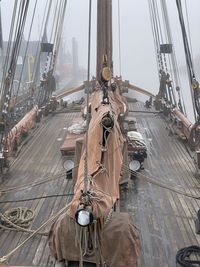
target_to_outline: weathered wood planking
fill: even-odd
[[[80,113],[59,114],[45,121],[35,133],[34,137],[30,141],[28,145],[24,149],[12,166],[9,174],[0,187],[11,187],[29,183],[34,181],[34,179],[39,180],[50,174],[55,175],[63,170],[63,176],[59,179],[28,189],[22,191],[9,193],[2,197],[1,200],[20,199],[55,194],[59,194],[72,192],[72,182],[65,179],[65,173],[62,164],[62,158],[59,150],[61,143],[65,137],[66,131],[64,127],[71,125],[73,119],[80,116]],[[34,210],[35,210],[37,217],[33,220],[32,228],[35,229],[41,225],[43,221],[47,220],[52,215],[55,213],[68,202],[69,197],[56,197],[58,198],[44,199],[19,203],[5,204],[1,204],[0,209],[5,210],[10,207],[25,206]],[[47,260],[49,261],[49,250],[46,254],[46,248],[48,251],[48,246],[46,246],[47,239],[46,237],[36,236],[10,258],[10,263],[22,265],[32,265],[33,260],[36,266],[36,262],[40,262],[40,258],[48,255],[43,266],[47,266]],[[7,231],[0,231],[0,255],[5,255],[25,239],[28,235],[24,233],[19,233]],[[46,231],[50,228],[48,227]]]
[[[183,196],[151,184],[146,181],[142,178],[136,178],[136,180],[131,182],[130,188],[127,194],[122,193],[122,209],[130,211],[132,205],[132,214],[134,214],[134,219],[140,231],[143,251],[141,266],[157,266],[176,267],[175,258],[177,250],[183,247],[191,245],[198,245],[200,241],[200,237],[195,234],[194,221],[197,212],[199,208],[200,201]],[[200,195],[199,188],[199,182],[195,177],[195,168],[193,160],[186,150],[184,144],[175,136],[170,136],[166,128],[167,124],[160,116],[146,113],[144,114],[133,114],[136,118],[138,127],[146,141],[148,146],[148,158],[145,164],[145,169],[142,173],[157,180],[175,187],[189,193]],[[129,105],[131,110],[135,108],[139,110],[145,109],[140,102]]]

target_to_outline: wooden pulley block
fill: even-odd
[[[103,80],[108,81],[110,81],[112,77],[112,73],[109,67],[104,67],[102,70],[102,76]]]

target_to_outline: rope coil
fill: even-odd
[[[200,255],[200,247],[198,246],[188,246],[190,247],[183,248],[178,251],[176,257],[176,262],[180,264],[181,266],[186,267],[191,267],[200,266],[200,262],[199,260],[195,260],[189,259],[189,257],[193,258],[191,254]]]
[[[6,211],[4,214],[0,213],[0,228],[4,230],[29,233],[29,234],[35,232],[33,231],[35,230],[27,229],[31,224],[35,216],[35,214],[32,210],[25,208],[20,207],[18,208],[12,208]],[[38,232],[39,235],[43,235],[46,236],[49,234],[46,232]]]
[[[54,215],[44,222],[37,230],[33,231],[32,232],[30,236],[28,237],[21,243],[15,248],[6,255],[5,255],[1,257],[0,258],[0,263],[6,263],[6,265],[10,256],[11,256],[27,242],[33,237],[41,231],[39,230],[41,230],[56,219],[64,212],[68,209],[70,204],[68,204],[61,209]]]
[[[4,216],[0,216],[1,224],[8,227],[13,227],[13,224],[17,225],[20,227],[24,228],[28,228],[31,224],[35,216],[35,212],[30,209],[21,207],[16,207],[18,208],[12,208],[7,210],[3,215]]]

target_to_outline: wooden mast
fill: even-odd
[[[96,72],[96,76],[98,80],[100,77],[100,71],[102,67],[103,55],[107,55],[108,62],[108,66],[111,70],[113,69],[112,58],[112,0],[98,0],[97,7],[97,55]]]

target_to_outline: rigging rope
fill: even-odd
[[[67,5],[67,0],[65,0],[63,1],[62,12],[60,10],[60,16],[59,14],[60,20],[59,24],[57,28],[58,28],[57,35],[55,36],[54,47],[55,47],[54,50],[53,56],[52,56],[50,64],[51,69],[54,71],[54,67],[56,63],[57,53],[57,52],[59,49],[61,40],[61,36],[63,27],[64,19],[65,14]]]
[[[16,67],[17,65],[17,61],[20,49],[26,20],[28,11],[29,4],[30,0],[21,0],[19,5],[18,12],[18,16],[16,19],[17,2],[16,0],[14,6],[12,19],[8,45],[6,57],[7,57],[5,64],[5,68],[3,74],[3,78],[1,86],[1,103],[0,108],[1,118],[1,122],[3,129],[1,132],[1,143],[0,141],[1,149],[1,153],[3,154],[3,158],[1,160],[1,172],[4,166],[8,166],[7,156],[6,152],[8,143],[7,136],[9,131],[12,126],[13,121],[13,106],[9,105],[12,104],[11,99],[13,91],[13,82],[15,74]],[[13,45],[11,50],[11,41]],[[15,29],[15,35],[14,32],[14,27]],[[9,60],[9,65],[8,63]]]
[[[32,74],[34,84],[36,81],[36,80],[39,68],[40,58],[41,53],[40,46],[42,39],[43,27],[41,27],[39,35],[39,40],[37,45],[36,54],[35,62]],[[47,15],[47,13],[46,13],[48,9],[47,7],[48,3],[48,0],[46,0],[45,9],[45,10],[42,21],[42,25],[44,25],[44,22]]]
[[[11,48],[12,38],[14,27],[15,19],[17,12],[17,1],[15,1],[11,23],[9,36],[7,48],[5,58],[3,72],[2,80],[1,85],[1,105],[2,107],[3,99],[3,89],[5,78],[6,78],[8,65],[10,52]]]
[[[161,6],[163,22],[165,30],[166,42],[168,44],[173,44],[172,36],[170,27],[168,14],[167,9],[166,0],[161,0]],[[178,76],[177,74],[178,70],[175,66],[175,61],[176,63],[175,57],[174,46],[172,49],[172,52],[168,54],[168,60],[170,67],[171,71],[170,72],[172,75],[172,80],[175,80],[176,88],[179,86],[178,81]],[[174,105],[177,106],[176,96],[173,87],[171,87],[171,91]],[[181,104],[181,99],[180,102]],[[180,93],[180,90],[179,91]]]
[[[175,186],[168,185],[159,181],[158,181],[154,178],[152,178],[148,176],[141,173],[139,173],[135,171],[130,170],[129,167],[123,164],[123,168],[127,171],[128,171],[132,174],[139,177],[140,178],[142,178],[146,180],[150,183],[165,189],[167,189],[176,193],[182,195],[195,199],[200,200],[200,195],[197,195],[185,192],[174,187]]]
[[[51,38],[53,42],[53,47],[52,51],[47,53],[47,57],[43,74],[44,79],[41,82],[38,94],[38,98],[37,103],[38,101],[38,106],[45,105],[49,99],[53,91],[49,88],[49,84],[51,88],[51,84],[52,80],[56,81],[55,80],[53,76],[54,69],[57,55],[57,51],[59,47],[62,31],[64,21],[64,17],[66,9],[67,4],[67,0],[62,0],[58,5],[58,2],[56,6],[56,10],[54,13],[54,19],[52,27]],[[44,32],[45,33],[46,29]]]
[[[55,20],[56,22],[56,17],[58,17],[58,11],[59,13],[58,9],[58,5],[59,6],[57,2],[56,1],[56,6],[53,18],[53,26],[51,32],[50,39],[50,43],[54,42],[53,41],[53,32],[55,31],[55,27],[54,26],[56,25]]]
[[[28,11],[29,1],[30,0],[24,0],[20,2],[18,18],[15,27],[16,31],[13,43],[13,46],[11,54],[10,64],[8,69],[6,70],[7,74],[7,78],[9,82],[9,83],[2,81],[2,102],[4,102],[4,107],[5,108],[1,107],[1,111],[5,114],[7,113],[8,109],[7,105],[8,101],[11,96],[12,92],[12,85],[14,77],[17,62],[18,54],[19,56],[19,51],[21,44],[25,23]],[[12,27],[10,33],[10,42],[12,42],[13,30],[15,22],[15,17],[16,15],[14,13],[13,20],[11,26]],[[10,50],[9,48],[8,51],[7,55],[9,58],[10,52],[9,54]],[[16,11],[15,8],[14,11]]]
[[[32,17],[30,27],[29,33],[26,46],[24,56],[22,67],[20,76],[17,90],[15,98],[15,103],[17,103],[17,100],[20,87],[22,78],[22,76],[25,64],[28,50],[29,42],[30,42],[30,38],[32,30],[33,23],[35,15],[35,14],[37,3],[38,0],[36,0],[34,6]]]
[[[87,94],[86,103],[87,109],[86,126],[86,140],[85,151],[84,168],[84,192],[85,194],[88,190],[89,179],[88,175],[88,139],[89,121],[90,117],[89,112],[89,89],[90,71],[90,55],[91,37],[91,10],[92,4],[91,0],[89,0],[89,17],[88,34],[88,58],[87,75],[87,83],[88,81],[87,88]]]
[[[73,193],[67,193],[65,194],[57,194],[44,196],[36,197],[28,198],[24,199],[20,199],[10,200],[0,201],[0,204],[13,203],[23,202],[30,201],[38,200],[43,199],[50,198],[59,197],[68,196],[72,196],[75,194]]]
[[[49,4],[48,1],[48,0],[47,0],[45,9],[46,13],[46,17],[44,14],[41,30],[40,37],[41,43],[38,43],[38,49],[40,49],[40,45],[42,42],[46,42],[48,41],[43,39],[46,38],[47,38],[47,27],[50,15],[50,13],[52,5],[52,1],[50,0],[49,1]],[[40,63],[41,49],[40,52],[38,54],[37,64],[35,66],[34,76],[34,80],[36,80],[38,73]],[[37,102],[39,106],[39,102],[40,90],[39,90]],[[48,61],[48,58],[49,54],[48,52],[47,59],[46,61]],[[44,23],[44,28],[43,26]],[[48,4],[48,8],[47,7]]]
[[[164,59],[162,53],[160,51],[160,44],[163,43],[163,38],[162,34],[160,18],[159,19],[158,11],[157,2],[154,1],[156,0],[152,0],[152,5],[151,3],[152,8],[152,12],[154,27],[156,37],[157,41],[156,43],[157,47],[157,54],[158,52],[161,68],[163,71],[164,69],[167,71],[167,69],[164,68],[167,66],[165,65],[164,64]]]
[[[156,59],[158,74],[158,79],[160,79],[159,70],[160,72],[161,67],[159,58],[159,54],[157,50],[157,45],[156,34],[154,28],[154,22],[152,12],[151,0],[148,0],[149,7],[149,11],[151,24],[152,31],[154,44],[155,53],[157,60]]]
[[[176,56],[175,49],[174,45],[173,46],[171,56],[169,54],[169,62],[171,66],[172,72],[171,72],[174,78],[175,79],[173,79],[175,83],[176,89],[178,96],[178,106],[181,111],[186,115],[186,110],[184,101],[181,88],[180,76],[179,74],[177,60]],[[161,4],[163,16],[163,19],[166,30],[166,39],[167,39],[169,44],[174,44],[169,21],[169,17],[167,7],[166,0],[161,0]]]
[[[120,78],[122,74],[121,73],[121,30],[120,15],[120,1],[118,0],[118,36],[119,42],[118,40],[119,44],[119,68]]]
[[[176,89],[178,96],[178,106],[182,112],[186,114],[184,101],[182,95],[180,88],[181,88],[180,84],[180,80],[175,52],[173,46],[171,53],[166,54],[166,53],[161,52],[160,44],[173,44],[172,36],[170,26],[168,13],[167,8],[166,0],[160,0],[160,7],[157,0],[149,0],[149,6],[151,23],[153,35],[155,49],[157,57],[157,63],[159,74],[160,72],[159,78],[162,83],[160,86],[160,91],[163,87],[162,97],[166,98],[167,102],[171,103],[172,106],[177,106],[176,96],[172,80],[176,81],[175,82]],[[169,63],[170,71],[172,79],[171,81],[170,77],[170,73],[169,75],[167,64]],[[165,36],[165,41],[162,33],[164,29]],[[162,16],[162,24],[160,17],[160,9]]]
[[[186,13],[187,27],[188,34],[190,47],[192,61],[194,61],[193,52],[192,46],[191,35],[190,29],[189,18],[188,9],[187,5],[187,1],[185,0],[185,7]]]
[[[36,187],[34,186],[40,185],[44,183],[45,183],[58,179],[65,177],[66,173],[67,172],[59,172],[58,174],[54,175],[47,175],[45,178],[38,181],[33,182],[26,184],[14,187],[2,189],[0,187],[0,193],[4,194],[5,193],[13,191],[17,191],[24,190],[31,187]],[[75,166],[73,169],[76,168]]]
[[[193,107],[194,111],[195,119],[197,119],[196,112],[200,117],[200,103],[198,89],[199,91],[199,85],[196,79],[195,74],[192,58],[190,49],[188,41],[187,34],[185,26],[183,13],[182,8],[181,0],[176,0],[176,3],[178,11],[179,19],[181,27],[182,34],[184,46],[186,61],[187,65],[187,69],[190,82],[191,93],[192,97]]]

